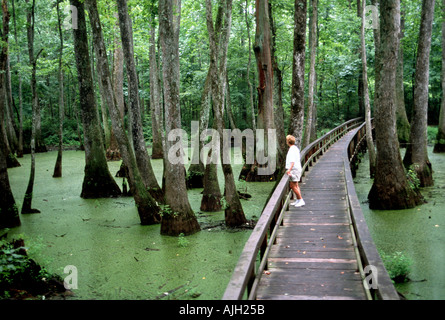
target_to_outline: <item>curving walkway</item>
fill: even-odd
[[[297,208],[290,205],[284,216],[282,225],[278,229],[275,244],[271,247],[267,262],[267,270],[263,273],[257,289],[256,299],[283,299],[368,299],[362,280],[359,262],[355,247],[355,241],[351,226],[344,171],[344,151],[351,136],[355,134],[357,130],[352,130],[331,147],[310,170],[300,184],[303,197],[306,203],[305,207]]]

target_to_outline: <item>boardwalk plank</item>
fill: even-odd
[[[345,259],[356,259],[355,253],[349,250],[347,251],[343,250],[329,249],[324,251],[314,250],[309,249],[305,250],[300,249],[296,248],[290,248],[292,247],[286,248],[281,247],[279,248],[272,248],[270,254],[270,258],[275,258],[298,257],[303,257],[310,258],[325,259],[329,258],[338,259],[342,258]]]
[[[299,270],[298,274],[293,273],[288,271],[290,269],[279,269],[275,268],[272,272],[263,274],[262,278],[265,282],[269,281],[277,281],[277,283],[283,281],[295,284],[300,283],[305,283],[305,281],[318,281],[322,282],[331,279],[335,279],[339,281],[347,281],[351,280],[356,281],[361,281],[360,275],[358,271],[352,270],[326,270],[322,273],[315,269],[309,269]]]
[[[308,269],[306,268],[315,269],[320,269],[322,273],[325,270],[338,270],[342,271],[349,270],[358,270],[357,261],[344,259],[345,260],[335,259],[325,259],[313,260],[309,259],[295,260],[298,258],[293,258],[293,261],[289,261],[289,258],[284,258],[280,260],[276,260],[279,258],[275,258],[270,260],[267,265],[268,269],[278,268],[282,269],[284,268],[288,269],[292,269],[296,272],[298,272],[298,269]]]
[[[353,244],[350,242],[341,242],[333,243],[331,242],[327,243],[322,241],[308,240],[293,241],[289,241],[289,239],[282,239],[278,238],[276,244],[285,247],[294,248],[298,250],[326,251],[335,249],[336,250],[353,250]]]
[[[299,295],[291,295],[287,294],[283,295],[275,294],[270,295],[270,296],[265,293],[264,293],[257,299],[260,300],[284,300],[282,301],[289,300],[363,300],[363,298],[361,298],[353,296],[321,296]]]
[[[319,298],[332,296],[337,297],[341,296],[353,298],[365,299],[366,297],[361,282],[348,281],[350,282],[341,283],[337,282],[336,283],[316,284],[298,284],[294,285],[290,284],[279,286],[272,285],[270,286],[262,286],[259,290],[260,293],[266,296],[278,295],[287,296],[285,295],[302,296],[308,296],[319,297]]]

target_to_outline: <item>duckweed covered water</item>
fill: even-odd
[[[434,172],[434,186],[422,189],[422,193],[427,203],[412,209],[396,211],[388,211],[370,210],[367,201],[368,193],[372,185],[372,180],[369,179],[369,159],[367,153],[364,157],[354,181],[356,189],[370,232],[379,251],[391,255],[397,252],[401,252],[413,262],[409,276],[410,281],[396,285],[397,290],[408,299],[415,300],[441,300],[445,299],[445,198],[445,154],[432,154],[432,147],[428,147],[428,151]]]
[[[69,265],[76,266],[78,275],[78,289],[73,290],[75,299],[221,299],[225,289],[251,230],[229,230],[223,226],[224,212],[210,213],[199,213],[202,189],[189,190],[190,202],[203,228],[201,232],[185,237],[160,236],[160,226],[141,226],[133,198],[129,197],[84,200],[80,197],[84,166],[84,153],[79,151],[65,151],[63,155],[63,178],[54,179],[52,175],[57,153],[51,152],[36,155],[36,174],[33,203],[33,207],[41,210],[40,214],[20,215],[22,226],[9,230],[9,237],[25,236],[25,243],[30,249],[29,254],[51,272],[57,273],[65,278],[64,268]],[[275,183],[246,183],[237,181],[239,188],[251,194],[251,200],[241,200],[247,219],[257,220]],[[29,176],[30,158],[27,154],[20,162],[22,166],[8,170],[11,185],[16,201],[20,209]],[[158,182],[162,177],[162,160],[151,160]],[[120,162],[109,162],[110,172],[114,175],[120,167]],[[224,186],[222,172],[219,172],[220,188]],[[235,177],[242,166],[234,166]],[[117,183],[122,186],[122,179],[116,178]]]

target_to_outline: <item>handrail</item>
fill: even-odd
[[[317,156],[321,156],[331,145],[337,141],[347,132],[353,129],[358,126],[362,123],[362,118],[356,118],[346,122],[330,131],[323,136],[316,140],[311,143],[301,151],[302,167],[304,177],[304,172],[308,171],[309,167],[317,160]]]
[[[363,280],[368,282],[368,287],[371,291],[371,295],[376,297],[381,300],[401,300],[385,268],[371,236],[359,202],[353,180],[353,174],[352,169],[355,170],[356,166],[353,160],[356,156],[358,150],[361,149],[366,140],[364,138],[366,135],[366,127],[363,123],[357,130],[356,134],[349,139],[348,146],[344,151],[344,157],[345,177],[348,200],[349,211],[358,250],[364,267],[371,266],[375,268],[367,276],[365,272]],[[368,281],[372,282],[370,285]],[[377,274],[372,273],[377,272]]]
[[[265,207],[255,227],[245,245],[222,299],[225,300],[240,300],[246,297],[250,299],[254,299],[256,294],[256,286],[266,265],[268,248],[274,243],[276,233],[275,228],[281,224],[282,220],[282,215],[287,207],[287,203],[289,200],[290,192],[288,180],[288,175],[284,174]],[[346,122],[330,131],[320,138],[311,143],[301,151],[301,159],[303,171],[302,178],[311,165],[335,142],[348,132],[361,124],[363,119],[357,118]],[[260,252],[260,268],[256,269],[256,261]],[[271,236],[268,242],[268,232]]]

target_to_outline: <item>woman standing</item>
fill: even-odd
[[[300,188],[298,184],[300,180],[302,171],[300,155],[300,150],[295,144],[296,138],[290,134],[286,138],[287,145],[289,146],[289,150],[287,154],[286,161],[286,167],[287,173],[290,178],[290,187],[297,196],[297,200],[292,204],[296,207],[300,207],[306,205],[302,197]]]

